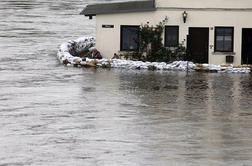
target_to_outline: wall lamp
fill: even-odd
[[[185,24],[188,16],[188,14],[185,10],[182,15],[183,19],[183,21]]]

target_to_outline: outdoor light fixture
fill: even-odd
[[[186,23],[187,18],[188,16],[188,14],[185,10],[182,15],[184,23]]]

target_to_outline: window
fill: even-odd
[[[179,26],[166,26],[165,29],[165,47],[177,47],[179,43]]]
[[[233,52],[233,44],[234,28],[232,27],[215,27],[215,52]]]
[[[121,26],[121,51],[137,51],[139,48],[139,28],[141,27],[137,26]]]

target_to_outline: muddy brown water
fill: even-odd
[[[210,166],[222,165],[247,166],[252,164],[252,76],[248,74],[236,74],[196,73],[147,71],[90,69],[66,67],[59,64],[56,58],[56,49],[59,43],[85,35],[93,35],[95,31],[95,23],[82,16],[78,15],[86,3],[95,1],[79,0],[57,0],[53,1],[45,0],[0,0],[0,7],[0,166],[47,165],[86,165],[117,166],[121,165],[134,166],[162,166],[171,165],[186,166],[205,165]]]

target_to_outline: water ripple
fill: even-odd
[[[252,75],[235,75],[212,73],[206,73],[160,72],[124,70],[85,69],[61,66],[56,57],[56,50],[59,44],[83,35],[95,35],[95,21],[78,15],[87,3],[104,2],[104,0],[58,0],[54,1],[46,0],[0,0],[0,7],[0,39],[0,166],[37,165],[123,165],[179,165],[183,166],[206,165],[251,165],[252,143],[252,122],[251,118],[252,102]]]

